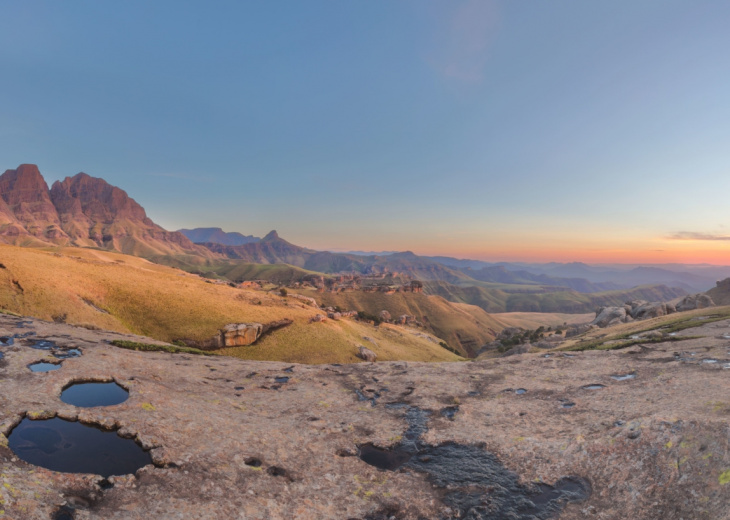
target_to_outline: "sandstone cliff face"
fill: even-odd
[[[141,256],[192,253],[211,256],[207,250],[194,244],[181,233],[166,231],[148,218],[144,209],[123,190],[99,178],[95,178],[83,173],[55,182],[50,190],[36,165],[24,164],[13,170],[7,170],[0,178],[0,241],[18,245],[36,242],[43,244],[71,245],[104,248]]]
[[[80,173],[72,177],[68,177],[61,182],[57,181],[51,188],[50,197],[58,210],[63,229],[71,238],[75,245],[93,245],[131,253],[140,252],[135,250],[142,243],[149,252],[164,254],[167,248],[195,250],[193,244],[185,237],[178,233],[169,232],[154,223],[147,217],[144,209],[123,190],[109,184],[102,179],[92,177],[84,173]],[[164,242],[163,247],[154,242]]]
[[[64,243],[68,241],[68,237],[61,227],[57,212],[50,198],[47,184],[41,175],[36,165],[28,164],[22,164],[15,170],[7,170],[0,178],[0,194],[5,204],[5,208],[0,208],[6,222],[0,221],[0,225],[4,224],[11,227],[10,236],[16,236],[25,234],[54,243]],[[13,220],[7,213],[12,213]]]

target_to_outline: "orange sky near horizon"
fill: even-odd
[[[446,243],[435,241],[429,243],[388,241],[368,245],[361,243],[349,249],[340,247],[338,251],[352,250],[375,251],[403,251],[408,250],[423,256],[445,256],[463,259],[481,260],[488,262],[576,262],[595,263],[654,264],[683,263],[694,264],[730,265],[730,241],[681,240],[665,238],[655,238],[646,240],[556,240],[545,239],[538,241],[524,239],[519,242],[508,243],[502,242],[476,241],[469,243]],[[309,244],[307,246],[317,249],[335,249]]]

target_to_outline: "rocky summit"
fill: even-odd
[[[50,191],[36,164],[23,164],[14,170],[6,170],[0,177],[0,242],[16,245],[70,245],[86,247],[97,247],[145,257],[173,254],[198,254],[204,257],[212,255],[206,249],[195,245],[181,233],[166,231],[148,218],[144,209],[123,190],[109,184],[104,180],[81,173],[54,183]]]
[[[728,449],[730,405],[730,319],[702,322],[662,342],[640,343],[622,350],[542,353],[470,362],[440,363],[379,362],[344,365],[297,365],[178,353],[129,351],[110,344],[114,340],[159,343],[143,338],[0,314],[0,515],[12,520],[189,518],[194,519],[585,519],[730,519],[730,453]],[[64,466],[51,470],[25,461],[37,456],[48,461],[79,448],[69,424],[92,425],[132,440],[149,455],[129,474],[63,472]],[[74,406],[62,401],[62,391],[84,382],[112,383],[129,393],[109,406]],[[29,369],[42,361],[47,372]]]

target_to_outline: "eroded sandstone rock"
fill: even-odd
[[[689,295],[682,299],[676,306],[677,311],[685,311],[697,309],[701,309],[715,306],[715,303],[709,295],[702,293],[691,295]]]
[[[602,328],[616,324],[626,322],[627,310],[623,307],[618,307],[613,306],[609,307],[601,307],[596,311],[597,317],[590,323]]]
[[[259,323],[235,323],[226,325],[221,331],[219,344],[221,348],[225,347],[244,346],[251,345],[260,337],[263,332],[263,324]]]
[[[371,350],[361,345],[358,348],[357,356],[362,359],[369,362],[375,362],[378,356]]]

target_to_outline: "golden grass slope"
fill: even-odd
[[[472,305],[449,302],[441,297],[415,293],[402,293],[388,294],[380,292],[371,292],[355,291],[339,293],[318,293],[313,290],[299,290],[301,294],[313,297],[324,306],[337,306],[345,310],[355,310],[377,315],[383,310],[387,310],[393,318],[406,314],[414,316],[426,326],[427,330],[444,340],[450,347],[459,349],[465,354],[472,352],[493,339],[505,326],[501,321],[478,307]]]
[[[68,323],[144,335],[163,341],[187,338],[201,341],[212,336],[224,325],[233,322],[266,322],[287,318],[295,320],[291,326],[274,332],[254,346],[225,350],[226,354],[247,358],[313,363],[357,361],[354,356],[356,345],[363,344],[378,354],[380,360],[446,361],[459,359],[432,340],[413,335],[408,329],[392,330],[348,321],[309,324],[309,320],[318,310],[297,300],[257,291],[237,289],[223,284],[209,283],[197,276],[136,257],[98,250],[79,248],[29,249],[0,244],[0,308],[22,315],[48,320],[63,319]],[[364,340],[363,336],[371,337],[375,343]]]
[[[587,323],[592,321],[595,317],[595,313],[574,314],[560,313],[511,312],[493,315],[507,326],[514,327],[520,327],[526,329],[535,329],[541,326],[548,327],[553,327],[562,325],[566,323],[569,325]]]

